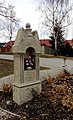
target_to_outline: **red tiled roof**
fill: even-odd
[[[51,47],[53,45],[49,42],[52,40],[48,39],[44,39],[40,40],[41,45],[45,45],[49,47]]]
[[[70,46],[73,46],[73,40],[65,40],[65,44],[68,43],[69,43]]]
[[[3,47],[11,47],[14,43],[16,41],[10,41],[6,43]]]
[[[52,40],[48,39],[40,39],[40,44],[48,47],[51,47],[52,45],[50,41]],[[5,47],[12,47],[12,45],[13,45],[15,41],[10,41],[6,43],[2,46]],[[65,40],[65,43],[69,43],[71,47],[72,45],[73,47],[73,40]]]

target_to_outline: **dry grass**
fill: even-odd
[[[8,75],[13,74],[13,68],[14,70],[13,65],[13,61],[0,59],[0,78]]]
[[[0,59],[0,78],[14,73],[13,61],[9,60]],[[46,70],[51,68],[45,67],[40,66],[40,70]]]
[[[51,68],[40,66],[40,70],[47,70]]]

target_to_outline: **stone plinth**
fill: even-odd
[[[41,82],[39,81],[37,82],[36,82],[29,84],[25,84],[19,85],[15,84],[17,85],[13,84],[13,88],[14,94],[13,95],[13,99],[16,103],[20,105],[25,102],[27,102],[27,101],[32,99],[33,95],[32,97],[32,89],[33,89],[39,93],[41,92]]]

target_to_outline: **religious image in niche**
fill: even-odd
[[[24,61],[24,66],[25,70],[30,70],[35,69],[35,58],[32,54],[32,56],[28,56],[28,58],[25,58]]]

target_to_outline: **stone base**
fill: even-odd
[[[19,105],[20,105],[28,101],[29,100],[31,100],[33,96],[32,95],[31,90],[32,92],[32,88],[38,93],[42,92],[41,91],[41,82],[39,81],[34,83],[28,84],[20,84],[22,85],[13,84],[13,98],[14,102],[18,104]]]

